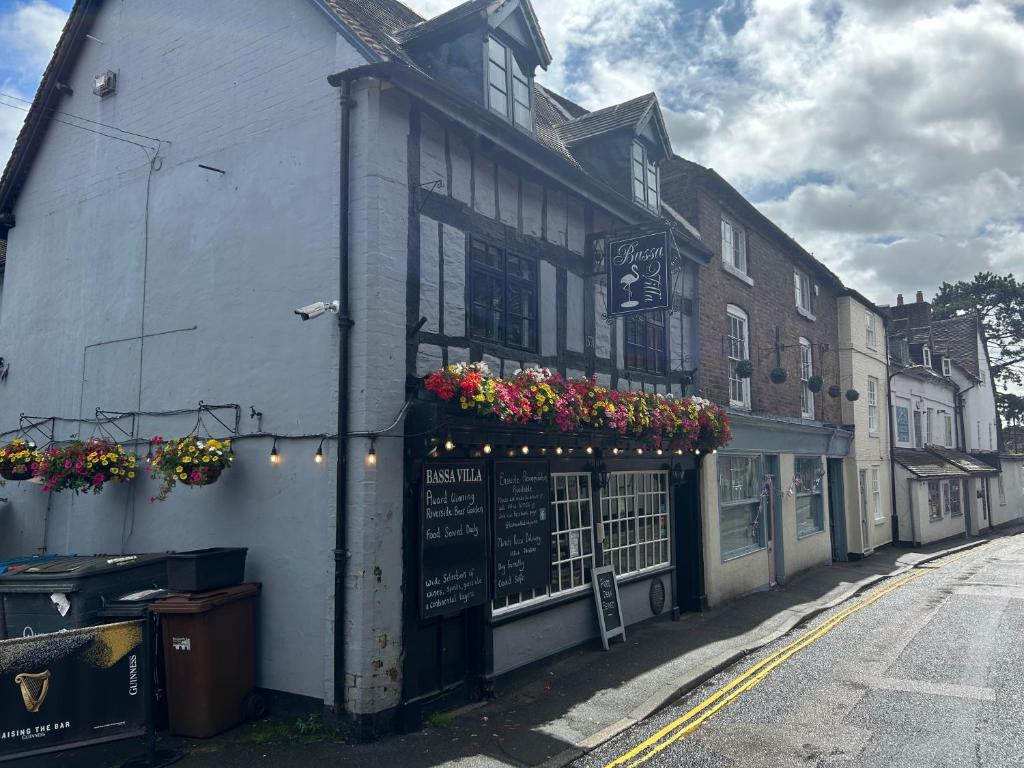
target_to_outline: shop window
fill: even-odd
[[[536,351],[538,328],[537,292],[537,264],[534,259],[509,252],[476,239],[471,242],[470,267],[471,293],[470,334],[473,338],[486,340],[528,351]]]
[[[868,377],[868,425],[869,433],[877,434],[879,430],[878,411],[878,379],[873,377]]]
[[[734,407],[750,408],[750,379],[738,376],[738,365],[741,361],[749,359],[748,328],[747,314],[742,310],[730,304],[727,308],[727,316],[729,327],[729,331],[727,339],[727,356],[729,363],[729,393],[730,405]]]
[[[796,458],[795,463],[795,473],[794,482],[796,498],[796,519],[798,538],[824,530],[823,520],[822,465],[820,458]]]
[[[579,590],[589,584],[594,555],[592,498],[589,473],[559,473],[551,475],[551,581],[546,589],[512,595],[500,601],[494,601],[492,610],[496,613],[528,603],[539,602],[548,598]]]
[[[601,534],[603,561],[604,565],[613,565],[618,576],[668,564],[671,560],[668,482],[667,472],[662,471],[610,472],[607,487],[601,497]]]
[[[934,521],[942,519],[941,485],[940,481],[928,481],[928,502],[929,520]]]
[[[664,312],[647,312],[629,315],[624,318],[625,333],[624,354],[625,365],[628,369],[658,374],[663,374],[666,370],[666,325]]]
[[[948,512],[951,517],[962,516],[963,512],[961,498],[962,482],[958,479],[945,481],[948,487]]]
[[[764,481],[761,456],[718,455],[718,480],[721,556],[723,561],[747,554],[765,547],[765,531],[764,516],[766,504],[762,492]]]
[[[800,362],[801,394],[801,414],[803,418],[811,420],[814,416],[814,393],[810,390],[809,381],[813,374],[812,346],[809,340],[805,338],[799,338]]]

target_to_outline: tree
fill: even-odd
[[[988,345],[992,379],[1006,392],[1009,385],[1024,385],[1024,283],[1017,281],[1012,274],[1002,276],[987,272],[975,274],[973,281],[943,282],[932,303],[934,319],[944,319],[966,314],[976,314],[981,318]]]

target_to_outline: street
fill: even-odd
[[[614,768],[686,766],[936,766],[941,765],[1018,766],[1024,764],[1024,696],[1021,692],[1024,669],[1019,647],[1024,625],[1024,536],[1014,536],[936,561],[900,577],[882,582],[877,588],[825,614],[711,680],[674,705],[573,763],[578,768]]]

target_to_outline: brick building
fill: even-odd
[[[702,394],[730,409],[734,438],[728,448],[703,462],[705,586],[709,604],[781,581],[800,570],[842,554],[830,540],[830,516],[843,519],[842,460],[848,453],[852,432],[842,428],[840,398],[850,387],[840,377],[837,298],[844,289],[837,277],[760,212],[715,171],[677,157],[664,166],[662,186],[664,202],[690,222],[716,257],[702,275],[699,316],[701,363],[693,384]]]

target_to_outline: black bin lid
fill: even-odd
[[[121,555],[74,556],[45,561],[17,571],[0,576],[0,581],[40,581],[52,579],[65,581],[69,579],[87,578],[155,564],[166,561],[166,554],[131,554]]]

